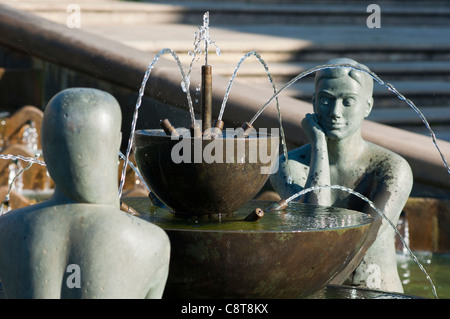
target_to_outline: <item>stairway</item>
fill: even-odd
[[[384,1],[380,5],[380,28],[368,28],[366,21],[372,12],[366,12],[370,1],[345,1],[338,5],[331,1],[277,1],[273,0],[211,1],[144,1],[138,2],[107,0],[87,1],[77,1],[80,11],[80,27],[86,31],[119,41],[149,52],[149,63],[159,50],[168,47],[175,50],[184,64],[188,65],[191,59],[187,52],[193,50],[194,33],[202,23],[202,16],[208,10],[210,14],[210,36],[221,49],[221,55],[217,56],[212,47],[207,58],[216,75],[230,77],[239,61],[246,52],[256,50],[267,64],[278,89],[299,73],[336,57],[349,57],[367,65],[383,80],[390,83],[418,106],[429,120],[438,138],[450,141],[450,4],[446,1],[402,1],[398,0]],[[424,134],[428,134],[420,118],[411,108],[383,86],[376,84],[374,88],[375,106],[369,119]],[[14,1],[0,0],[2,2],[65,24],[73,11],[66,10],[73,1]],[[236,80],[272,90],[263,67],[256,58],[250,57],[241,65]],[[312,75],[292,85],[283,93],[310,102],[313,89]]]

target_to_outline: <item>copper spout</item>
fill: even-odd
[[[135,210],[131,207],[126,204],[125,202],[121,201],[120,204],[120,209],[125,212],[134,216],[139,216],[140,214]]]
[[[203,65],[202,68],[202,118],[203,132],[210,132],[211,127],[212,111],[212,65]]]
[[[288,206],[288,204],[285,199],[283,199],[269,207],[268,210],[270,212],[283,210],[287,208]]]
[[[200,138],[202,137],[202,133],[200,125],[197,123],[195,123],[190,126],[191,137]]]
[[[254,128],[249,122],[245,122],[240,129],[237,135],[237,137],[248,137],[250,133]]]
[[[218,137],[222,135],[222,131],[224,126],[224,122],[220,120],[216,120],[214,124],[214,126],[211,131],[211,135],[214,137]]]
[[[166,134],[171,136],[174,137],[178,137],[180,136],[178,132],[172,125],[168,119],[165,119],[161,121],[160,124]]]
[[[245,218],[244,221],[256,221],[263,217],[264,215],[264,211],[262,209],[258,208],[257,208]]]

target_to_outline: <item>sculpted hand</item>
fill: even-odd
[[[330,172],[328,152],[327,139],[323,129],[319,124],[318,114],[306,114],[306,115],[302,122],[302,127],[311,145],[311,156],[308,177],[304,187],[306,188],[319,185],[330,185]],[[322,189],[316,192],[306,194],[302,199],[305,203],[324,205],[329,206],[332,202],[330,189]]]
[[[317,144],[321,145],[326,144],[326,138],[325,134],[323,130],[320,126],[318,122],[318,115],[316,114],[310,114],[308,113],[302,121],[301,125],[303,130],[311,145],[317,145]]]

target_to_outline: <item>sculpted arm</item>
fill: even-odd
[[[327,143],[325,135],[317,122],[316,116],[308,113],[302,122],[302,126],[305,133],[311,144],[309,144],[289,152],[289,159],[287,162],[284,156],[280,156],[280,163],[278,171],[270,177],[270,182],[282,199],[285,199],[309,187],[330,184],[330,171],[329,167]],[[329,188],[323,190],[307,193],[298,200],[301,202],[331,206],[331,197]],[[292,180],[292,183],[288,183],[289,176]]]
[[[411,169],[408,163],[403,158],[396,158],[392,160],[391,165],[390,172],[385,175],[383,183],[380,184],[372,199],[374,206],[378,209],[395,225],[396,225],[401,212],[410,194],[413,183],[413,177]],[[390,227],[387,221],[383,219],[368,203],[364,212],[369,213],[376,218],[381,217],[383,222],[383,223],[379,231],[379,233],[383,232],[386,227]]]
[[[320,126],[319,127],[317,116],[316,114],[307,114],[302,122],[302,127],[311,145],[311,154],[309,174],[306,182],[304,188],[309,188],[315,186],[330,185],[330,170],[328,153],[327,140],[325,134]],[[330,189],[320,189],[322,190],[307,193],[299,200],[305,203],[331,206],[332,202]]]

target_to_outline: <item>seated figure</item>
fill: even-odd
[[[42,126],[42,139],[43,155],[50,175],[56,184],[53,196],[45,202],[12,211],[0,217],[0,280],[3,286],[6,298],[161,298],[167,280],[170,252],[169,238],[164,231],[155,225],[121,211],[118,195],[118,153],[121,140],[121,109],[116,100],[108,93],[96,89],[74,88],[62,91],[52,98],[45,110]]]
[[[373,104],[373,78],[366,73],[352,68],[327,68],[316,73],[315,82],[315,92],[313,98],[313,114],[307,114],[302,122],[302,128],[310,143],[288,152],[288,162],[282,155],[278,172],[271,176],[271,184],[283,199],[311,186],[331,185],[340,185],[351,189],[365,196],[396,225],[399,217],[412,189],[413,178],[410,166],[402,157],[388,150],[363,139],[361,131],[362,123],[371,111]],[[356,286],[395,292],[404,292],[397,270],[394,230],[384,218],[375,240],[364,256],[362,261],[346,282]],[[324,188],[318,191],[307,193],[299,199],[305,203],[340,207],[359,211],[380,218],[379,214],[363,200],[342,190]],[[331,64],[351,64],[368,71],[367,67],[350,59],[340,58],[327,62]],[[292,183],[287,182],[290,175]]]

